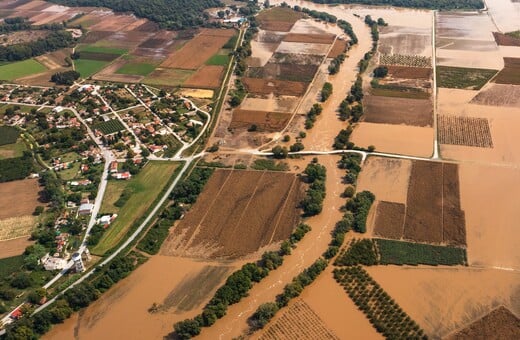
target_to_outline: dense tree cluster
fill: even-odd
[[[334,264],[342,266],[347,266],[360,265],[369,266],[378,264],[378,261],[376,251],[376,246],[373,240],[369,239],[362,239],[356,240],[355,238],[351,243],[348,249],[337,258]]]
[[[350,45],[354,45],[358,43],[358,39],[354,31],[353,30],[352,26],[349,22],[339,19],[341,20],[338,20],[337,24],[350,38]]]
[[[204,24],[205,18],[204,11],[209,8],[220,7],[224,6],[220,0],[151,0],[147,1],[135,0],[128,0],[124,1],[116,0],[51,0],[51,2],[69,6],[103,7],[107,7],[117,12],[131,12],[140,17],[145,18],[158,23],[161,27],[169,29],[180,29],[198,26]]]
[[[319,103],[315,103],[311,108],[308,113],[307,116],[305,123],[305,127],[306,129],[310,129],[313,127],[318,115],[319,116],[322,112],[323,108]]]
[[[333,75],[339,72],[341,65],[344,61],[345,60],[345,56],[344,52],[333,59],[330,63],[328,68],[329,74]]]
[[[21,17],[15,17],[11,18],[5,18],[3,24],[0,24],[0,34],[3,34],[17,31],[26,30],[31,28],[31,26],[30,22],[26,21],[26,19]]]
[[[324,12],[313,10],[303,7],[303,8],[297,5],[296,4],[293,8],[295,11],[304,13],[316,19],[322,20],[331,23],[336,23],[337,21],[337,17],[326,12]]]
[[[325,82],[322,88],[321,93],[321,102],[325,102],[330,96],[333,92],[333,85],[329,82]]]
[[[62,72],[58,72],[52,75],[51,80],[53,82],[57,84],[58,85],[67,85],[69,86],[75,83],[73,82],[78,79],[80,77],[80,73],[76,71],[70,70],[68,71]]]
[[[349,141],[350,135],[352,134],[353,130],[351,126],[349,126],[345,129],[342,129],[335,138],[333,146],[336,150],[352,149],[355,145],[353,143]]]
[[[310,184],[305,196],[301,203],[302,208],[305,216],[311,216],[319,214],[322,210],[323,206],[323,201],[325,197],[326,193],[325,183],[326,175],[326,168],[322,165],[316,162],[318,161],[314,161],[306,167],[304,173],[306,176],[306,181]]]
[[[17,180],[26,178],[34,169],[33,162],[32,153],[28,151],[25,151],[22,157],[10,158],[0,160],[0,183],[5,182]]]
[[[375,5],[389,6],[431,9],[447,10],[460,9],[481,9],[485,6],[482,0],[437,0],[433,1],[429,0],[309,0],[315,3],[324,4],[336,4],[340,3],[345,4],[352,4]]]
[[[63,48],[73,46],[74,40],[70,32],[66,31],[54,31],[45,37],[37,39],[38,40],[23,43],[5,46],[0,46],[0,61],[15,61],[24,60]]]
[[[346,206],[347,210],[351,212],[354,216],[354,220],[352,226],[355,231],[362,233],[366,233],[366,222],[369,211],[371,206],[375,199],[374,194],[369,191],[363,191],[356,194],[352,199],[348,201]]]
[[[53,171],[45,171],[41,176],[40,182],[44,186],[43,197],[46,201],[50,202],[52,206],[59,209],[64,205],[65,201],[65,195],[63,187],[60,180]]]

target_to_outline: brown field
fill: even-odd
[[[504,57],[504,68],[491,80],[494,82],[500,84],[507,84],[520,85],[520,58],[508,58]]]
[[[170,68],[174,68],[194,70],[199,68],[201,66],[212,56],[217,53],[228,40],[236,33],[234,30],[207,29],[188,42],[179,50],[170,55],[161,65],[161,67]]]
[[[500,270],[468,268],[464,267],[454,268],[438,267],[434,268],[405,266],[372,266],[365,269],[372,276],[412,319],[416,321],[431,339],[440,339],[455,331],[465,327],[470,323],[477,320],[500,305],[504,305],[515,313],[520,312],[520,305],[518,301],[520,290],[520,274],[513,272]],[[478,339],[491,339],[486,336]],[[490,337],[494,339],[500,338]]]
[[[410,67],[394,65],[387,65],[389,77],[390,76],[394,78],[413,79],[430,79],[432,74],[432,68]]]
[[[282,130],[288,122],[292,114],[287,113],[249,110],[237,109],[233,111],[232,121],[229,128],[233,129],[248,128],[256,124],[258,131],[268,131],[273,132]]]
[[[279,7],[275,7],[269,10],[261,12],[257,17],[258,22],[261,29],[270,31],[289,32],[297,20],[298,21],[303,15],[290,9]]]
[[[371,123],[394,124],[398,125],[403,124],[413,126],[426,127],[432,126],[433,122],[433,112],[432,101],[427,100],[402,98],[370,95],[364,99],[365,121]]]
[[[331,34],[308,34],[288,33],[282,41],[291,42],[311,43],[324,44],[332,44],[335,40],[335,35]]]
[[[498,46],[520,46],[520,39],[509,36],[508,35],[496,32],[493,32],[493,35]]]
[[[336,40],[332,48],[327,56],[327,58],[335,58],[340,55],[346,52],[347,48],[347,41],[343,40],[336,39]]]
[[[82,39],[82,43],[86,44],[90,44],[95,43],[108,37],[114,33],[110,31],[88,31],[86,35]]]
[[[258,338],[261,340],[269,340],[286,339],[290,340],[311,339],[339,339],[335,334],[330,331],[319,317],[302,299],[299,298],[281,313],[284,313],[274,323],[270,323],[266,329],[262,331],[262,335]]]
[[[381,201],[377,203],[376,214],[374,225],[374,235],[394,239],[400,239],[404,232],[403,228],[404,224],[406,206],[404,204],[385,201]]]
[[[447,340],[471,340],[479,338],[484,339],[520,339],[520,319],[509,310],[503,306],[501,306],[480,319],[474,322],[465,328],[445,338]]]
[[[258,94],[263,94],[267,95],[272,93],[276,95],[298,96],[302,96],[305,92],[307,88],[307,84],[303,82],[288,81],[276,80],[260,79],[256,78],[243,78],[242,81],[249,93]]]
[[[520,86],[516,85],[495,84],[491,84],[481,91],[472,99],[470,103],[487,105],[500,106],[505,106],[520,107]]]
[[[182,85],[193,73],[193,71],[189,70],[174,69],[162,68],[157,68],[143,80],[144,83],[153,85],[176,86]]]
[[[462,117],[454,116],[438,115],[439,133],[439,142],[445,144],[469,146],[487,148],[492,148],[493,144],[488,118]]]
[[[458,166],[454,164],[422,161],[413,161],[407,196],[403,238],[409,240],[432,243],[444,243],[456,245],[466,245],[465,216],[460,207],[460,196],[458,170]]]
[[[312,81],[318,69],[318,65],[306,64],[276,63],[268,62],[264,67],[250,67],[248,70],[248,77],[289,81],[308,82]]]
[[[67,67],[65,62],[65,58],[69,56],[71,51],[70,49],[62,49],[57,51],[45,54],[35,58],[48,69],[51,70],[63,67]]]
[[[81,58],[84,59],[94,60],[103,61],[112,61],[116,59],[121,55],[117,54],[103,53],[93,52],[87,52],[83,51],[82,53],[81,51]]]
[[[183,84],[183,86],[197,88],[212,88],[210,89],[218,88],[220,85],[224,71],[224,66],[208,65],[201,68],[189,77]]]
[[[173,228],[161,251],[162,255],[176,255],[206,258],[237,258],[251,253],[274,242],[288,238],[299,219],[299,212],[297,208],[300,200],[301,188],[300,180],[293,174],[287,173],[221,170],[215,171],[194,206],[179,224]]]
[[[36,241],[31,241],[27,236],[19,238],[6,241],[0,241],[0,259],[10,257],[21,255],[25,251],[26,247],[32,245]]]
[[[288,54],[304,54],[311,55],[326,56],[329,51],[331,46],[330,44],[312,43],[292,42],[282,41],[278,47],[276,51],[277,53]]]
[[[97,19],[97,23],[96,23],[88,28],[95,31],[108,31],[117,32],[126,30],[126,27],[140,20],[133,16],[127,15],[109,15],[101,20]]]
[[[120,32],[115,32],[107,37],[97,42],[95,46],[103,46],[113,48],[118,48],[127,49],[131,50],[146,40],[153,35],[152,33],[136,31],[118,31]]]
[[[0,219],[3,219],[13,217],[18,217],[32,214],[38,205],[42,205],[39,201],[39,192],[41,191],[37,179],[26,179],[28,180],[23,180],[1,183],[0,186],[0,208]],[[16,205],[12,203],[16,201]]]

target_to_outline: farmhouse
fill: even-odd
[[[90,215],[92,212],[94,208],[94,205],[90,203],[83,203],[85,204],[81,204],[79,209],[78,212],[79,215]]]
[[[117,161],[113,161],[110,165],[110,173],[113,174],[117,173],[118,171],[118,163]]]
[[[46,270],[50,271],[53,270],[61,270],[67,267],[67,260],[58,257],[50,256],[50,254],[46,254],[43,258],[42,256],[41,262]]]
[[[130,172],[127,171],[119,173],[113,174],[112,173],[112,177],[119,180],[128,180],[132,177],[131,176]]]

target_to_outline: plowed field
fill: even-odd
[[[223,66],[208,65],[210,66],[204,66],[192,75],[184,82],[183,86],[197,88],[215,88],[219,87],[224,70]]]
[[[465,117],[438,115],[439,131],[439,142],[445,144],[469,146],[487,148],[492,148],[493,144],[488,118]]]
[[[520,46],[520,39],[509,36],[501,33],[495,32],[493,32],[493,35],[498,46]]]
[[[0,219],[30,215],[34,212],[35,207],[38,205],[44,205],[38,202],[40,189],[37,179],[32,179],[28,180],[21,180],[3,183],[0,184],[0,208]]]
[[[230,128],[249,128],[253,125],[256,125],[258,131],[279,131],[283,129],[289,121],[291,114],[287,113],[274,112],[247,110],[238,109],[234,110]]]
[[[431,79],[432,69],[430,68],[414,67],[410,67],[394,65],[387,65],[388,73],[391,77],[395,78],[412,79]]]
[[[504,68],[494,77],[493,81],[500,84],[507,84],[520,85],[520,58],[504,58]]]
[[[327,57],[330,58],[335,58],[346,51],[347,47],[347,43],[345,40],[341,40],[337,39],[334,44]]]
[[[307,84],[302,82],[275,80],[262,79],[254,78],[243,78],[242,81],[246,87],[249,93],[258,94],[269,94],[295,96],[302,96],[305,92],[307,88]]]
[[[321,44],[332,44],[336,37],[332,34],[308,34],[288,33],[283,41],[290,42],[312,43]]]
[[[161,251],[165,255],[175,255],[205,258],[237,258],[254,252],[260,248],[281,240],[288,238],[299,219],[299,212],[298,208],[301,192],[301,185],[299,180],[294,174],[284,173],[247,171],[217,170],[210,179],[194,206],[177,226],[173,228]]]
[[[374,226],[374,235],[395,239],[400,239],[404,232],[403,227],[406,207],[404,204],[384,201],[382,201],[377,204],[376,215]]]
[[[382,96],[370,95],[365,97],[364,101],[365,111],[365,121],[372,123],[395,124],[397,125],[402,124],[421,127],[432,126],[433,120],[433,108],[431,100],[419,99],[413,99],[392,97]]]

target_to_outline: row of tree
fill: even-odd
[[[326,177],[326,168],[317,162],[316,158],[305,168],[304,174],[306,175],[305,180],[309,185],[304,198],[301,203],[302,208],[305,216],[313,216],[319,214],[323,208],[323,203],[326,193],[325,181]]]
[[[438,0],[434,1],[428,0],[311,0],[312,2],[322,4],[336,4],[340,3],[349,4],[353,3],[367,5],[395,6],[398,7],[419,8],[445,10],[466,9],[480,9],[484,8],[484,4],[482,0]]]
[[[12,45],[0,46],[0,61],[18,61],[27,59],[60,49],[72,46],[75,41],[70,32],[62,30],[63,31],[54,31],[45,37],[33,41]]]
[[[311,108],[307,114],[307,116],[305,122],[305,129],[310,129],[313,127],[318,115],[319,116],[322,112],[323,108],[319,103],[315,103]]]

